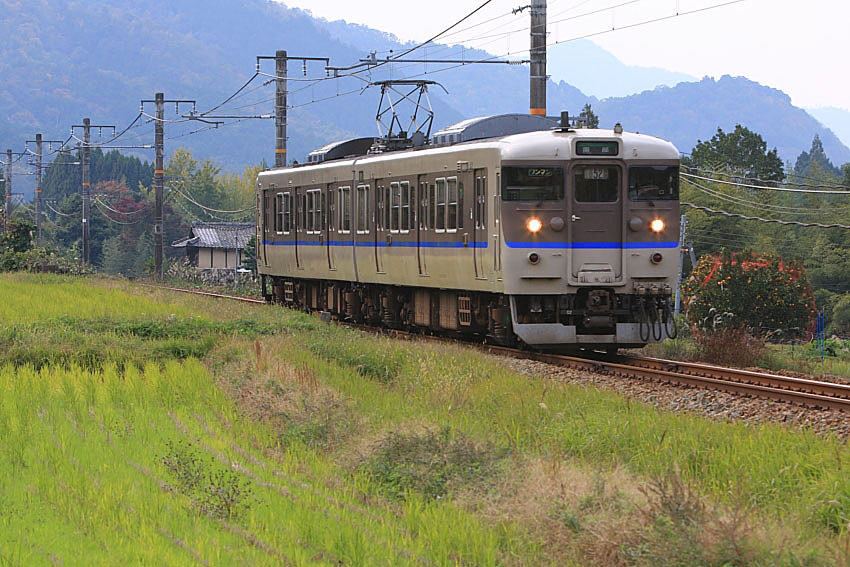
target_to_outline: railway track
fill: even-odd
[[[629,355],[619,355],[615,357],[582,357],[543,353],[492,345],[476,345],[479,349],[492,354],[528,359],[573,369],[636,379],[668,383],[682,386],[718,390],[737,395],[763,398],[806,406],[850,412],[850,385],[729,368],[706,364],[674,361]],[[264,305],[263,299],[224,294],[186,288],[163,286],[155,286],[163,289]],[[408,338],[424,338],[421,334],[353,325],[358,328],[372,332],[377,330],[393,336]]]

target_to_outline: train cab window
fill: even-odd
[[[370,187],[367,185],[361,185],[357,187],[357,234],[369,234],[369,199]]]
[[[350,233],[351,227],[351,194],[350,187],[347,186],[338,188],[339,200],[339,220],[338,229],[340,233],[346,234]]]
[[[635,201],[664,200],[674,200],[679,198],[679,166],[634,166],[629,168],[629,175],[628,187],[630,200]]]
[[[559,167],[539,167],[511,166],[502,168],[502,201],[533,201],[538,202],[564,199],[564,176],[563,169]]]
[[[455,231],[458,227],[458,207],[459,191],[457,178],[451,178],[447,180],[448,192],[448,196],[446,212],[446,229],[449,231]]]
[[[575,201],[580,202],[616,202],[619,197],[619,182],[620,176],[618,167],[614,166],[586,165],[588,166],[577,166],[573,171]]]
[[[444,232],[446,229],[446,213],[447,183],[446,179],[436,179],[435,212],[435,230],[438,232]]]

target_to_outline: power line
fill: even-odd
[[[850,196],[850,191],[832,191],[813,189],[797,189],[777,187],[769,187],[769,186],[740,183],[701,176],[680,172],[680,176],[689,178],[698,179],[711,182],[755,189],[797,193],[807,193],[816,194],[835,195]]]
[[[794,226],[826,228],[833,228],[850,229],[850,226],[841,224],[804,223],[796,221],[788,221],[776,219],[767,219],[760,217],[750,216],[713,209],[686,202],[680,202],[681,205],[693,208],[711,214],[735,218],[740,218],[746,220],[752,220],[760,222]]]

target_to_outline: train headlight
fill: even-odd
[[[542,228],[542,223],[538,218],[532,218],[527,221],[527,229],[532,233],[538,233]]]
[[[663,220],[656,218],[651,221],[650,227],[653,232],[659,233],[664,230],[665,224]]]

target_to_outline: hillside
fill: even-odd
[[[333,65],[350,65],[373,50],[402,48],[395,36],[358,26],[312,18],[309,14],[266,0],[210,0],[201,11],[192,0],[132,2],[128,0],[34,0],[27,3],[3,0],[2,20],[7,30],[16,30],[0,37],[0,71],[4,78],[0,96],[0,147],[19,151],[37,131],[52,139],[67,139],[70,126],[89,116],[95,124],[113,124],[122,129],[137,115],[140,99],[151,99],[158,90],[170,98],[197,99],[199,111],[213,107],[234,92],[254,73],[255,57],[286,49],[292,55],[329,57]],[[793,159],[810,146],[813,135],[819,134],[833,163],[850,162],[850,150],[779,91],[739,78],[723,77],[665,87],[622,98],[598,100],[564,81],[549,83],[548,108],[553,115],[563,109],[575,114],[590,101],[606,126],[620,120],[626,127],[672,139],[682,151],[688,151],[698,140],[710,137],[718,126],[731,129],[738,121],[761,133],[771,146],[777,146],[783,159]],[[363,79],[327,80],[314,85],[304,82],[300,63],[290,63],[290,93],[289,156],[300,160],[313,148],[344,137],[374,134],[379,91],[364,88]],[[528,110],[528,72],[525,66],[477,65],[451,66],[391,64],[373,72],[368,79],[419,77],[440,81],[449,94],[434,86],[430,92],[437,128],[471,116]],[[200,157],[209,157],[232,172],[273,157],[273,123],[269,120],[249,120],[205,131],[202,124],[184,122],[171,105],[167,106],[166,155],[183,144]],[[235,114],[266,114],[272,111],[273,86],[261,76],[225,110]],[[587,76],[635,73],[598,48],[594,59],[586,62]],[[127,146],[153,143],[153,125],[145,118],[121,142]],[[150,161],[152,150],[128,148],[128,152]],[[309,77],[323,76],[320,63],[308,67]],[[18,177],[16,191],[33,182],[31,177]],[[482,52],[464,50],[466,59],[488,56]],[[265,62],[264,72],[273,72],[272,62]],[[553,76],[561,62],[552,60]],[[659,80],[672,80],[674,76],[661,74]]]

